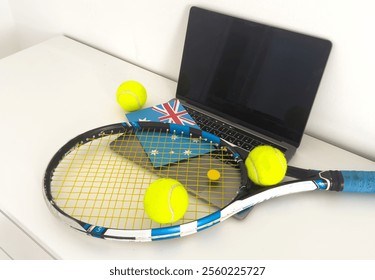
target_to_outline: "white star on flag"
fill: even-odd
[[[147,117],[142,118],[144,119],[139,118],[138,121],[145,121],[149,122],[150,120],[147,119]]]
[[[159,151],[157,150],[152,150],[150,154],[154,156],[158,155],[159,153]]]
[[[192,151],[190,150],[186,150],[182,153],[187,156],[192,154]]]

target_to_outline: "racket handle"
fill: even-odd
[[[344,181],[343,188],[342,192],[354,192],[371,193],[375,193],[375,171],[341,171]]]

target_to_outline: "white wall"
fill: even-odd
[[[0,0],[0,58],[7,56],[19,50],[15,29],[15,27],[11,12],[9,7],[8,0]]]
[[[328,141],[369,158],[375,161],[375,110],[374,73],[375,59],[373,26],[375,26],[374,6],[371,0],[220,0],[213,1],[207,0],[198,1],[187,0],[104,0],[9,0],[11,11],[16,25],[18,37],[21,47],[27,47],[58,34],[65,34],[112,54],[177,81],[189,6],[197,5],[237,16],[260,21],[328,38],[333,42],[333,49],[306,132],[321,139]]]

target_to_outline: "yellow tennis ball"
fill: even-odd
[[[182,184],[176,180],[168,178],[162,178],[153,182],[147,189],[144,198],[144,208],[146,212],[150,219],[161,224],[169,223],[173,223],[177,221],[183,217],[188,207],[188,194],[186,190]]]
[[[143,85],[136,81],[131,81],[131,80],[123,83],[119,86],[116,93],[116,97],[117,101],[123,109],[130,112],[135,111],[141,109],[146,102],[147,98],[147,94],[146,90],[143,86]]]
[[[271,146],[258,146],[251,151],[245,161],[249,177],[255,184],[263,186],[271,186],[276,184],[282,181],[285,176],[287,169],[287,162],[285,157],[283,153],[279,150]]]

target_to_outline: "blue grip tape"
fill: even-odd
[[[375,193],[375,171],[342,171],[342,173],[344,180],[344,185],[343,192],[352,192],[371,193]]]

